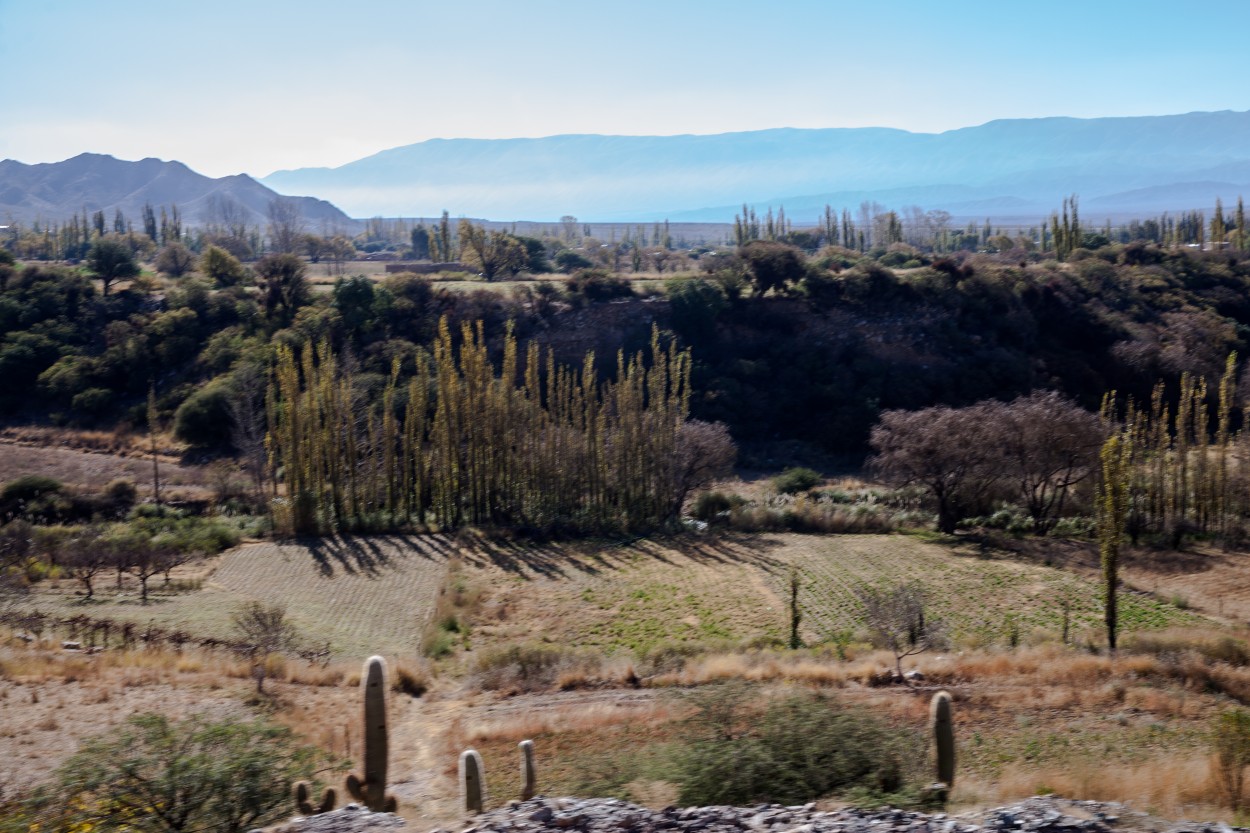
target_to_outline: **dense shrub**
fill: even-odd
[[[180,405],[175,413],[174,432],[178,439],[194,447],[219,449],[229,447],[233,423],[229,403],[229,388],[223,383],[217,382],[197,390]]]
[[[634,294],[631,282],[600,269],[583,269],[574,273],[569,280],[569,290],[572,295],[581,297],[589,301],[605,301],[625,297],[630,297]]]
[[[588,670],[599,666],[601,658],[597,653],[576,650],[561,646],[536,643],[510,645],[487,650],[479,656],[474,666],[474,678],[483,689],[530,691],[550,688],[556,684],[563,673]]]
[[[555,257],[555,264],[560,271],[571,274],[579,270],[589,269],[594,266],[593,262],[575,251],[566,249],[558,253]]]
[[[675,775],[682,805],[745,805],[768,802],[794,805],[857,788],[875,794],[900,794],[915,774],[911,768],[924,761],[923,740],[913,731],[889,728],[871,716],[844,706],[828,695],[801,692],[784,695],[768,703],[760,714],[754,707],[759,694],[746,686],[722,685],[689,696],[697,711],[687,724],[690,740],[676,758]]]
[[[1240,709],[1225,712],[1219,715],[1214,722],[1212,743],[1215,760],[1215,778],[1225,805],[1235,811],[1240,811],[1245,805],[1245,771],[1250,764],[1250,712]]]
[[[699,521],[710,522],[717,520],[719,516],[726,515],[734,508],[746,502],[741,497],[717,491],[709,491],[701,494],[696,498],[691,510],[691,516]]]
[[[196,716],[178,721],[156,714],[132,715],[124,724],[83,743],[79,751],[59,770],[57,786],[42,793],[24,810],[38,829],[125,829],[151,833],[188,830],[212,830],[224,833],[241,833],[290,815],[290,792],[295,781],[312,777],[324,762],[324,756],[315,749],[297,744],[289,729],[262,722],[228,718],[214,722]]]
[[[775,490],[781,494],[795,494],[808,491],[824,480],[819,473],[811,469],[803,467],[792,467],[786,469],[780,474],[773,478],[772,483]]]

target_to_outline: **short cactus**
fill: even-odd
[[[363,710],[364,778],[350,773],[346,779],[347,790],[356,800],[375,812],[395,812],[398,807],[396,799],[386,793],[388,754],[388,738],[386,716],[386,662],[381,656],[373,656],[366,661],[362,678]]]
[[[336,801],[336,794],[334,788],[326,788],[323,793],[321,802],[317,805],[312,805],[312,786],[306,781],[299,781],[294,786],[293,791],[298,813],[305,817],[324,813],[334,809]]]
[[[536,793],[536,779],[534,761],[534,746],[532,740],[523,740],[518,745],[521,755],[520,761],[521,771],[521,789],[520,800],[526,801],[534,797]]]
[[[484,812],[485,800],[485,786],[484,767],[479,753],[471,749],[463,752],[459,760],[459,778],[462,802],[467,813],[478,814]]]
[[[935,743],[937,777],[937,781],[945,785],[948,790],[954,785],[955,773],[955,747],[952,717],[952,697],[947,691],[940,691],[931,699],[930,721]]]

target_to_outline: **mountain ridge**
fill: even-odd
[[[1235,171],[1250,168],[1250,112],[1228,110],[1156,116],[1123,116],[1088,119],[1063,116],[998,120],[936,133],[912,132],[895,128],[779,128],[711,134],[639,136],[574,133],[532,138],[486,139],[433,139],[388,149],[340,166],[275,171],[259,180],[273,188],[319,194],[356,215],[435,216],[443,210],[499,219],[552,219],[568,213],[589,221],[676,219],[732,221],[730,206],[787,204],[804,194],[856,192],[871,200],[880,192],[948,185],[988,189],[982,198],[1010,198],[1024,213],[1045,216],[1070,192],[1094,199],[1130,191],[1203,181],[1247,181]],[[1150,204],[1135,207],[1144,214],[1210,206]],[[948,208],[934,202],[922,208]]]
[[[13,159],[0,160],[0,217],[28,223],[37,219],[59,221],[83,211],[103,211],[111,225],[115,211],[120,209],[129,222],[139,225],[145,203],[156,209],[176,204],[186,225],[203,225],[216,219],[213,215],[228,211],[248,225],[265,225],[269,201],[284,196],[245,173],[214,179],[198,173],[181,161],[146,157],[136,161],[120,160],[110,155],[86,152],[59,162],[27,164]],[[284,197],[296,201],[305,220],[313,226],[330,225],[348,229],[357,225],[345,213],[326,201],[311,197]]]

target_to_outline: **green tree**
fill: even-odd
[[[1103,445],[1100,456],[1101,464],[1101,476],[1097,492],[1096,519],[1104,588],[1104,616],[1109,650],[1114,653],[1117,646],[1118,624],[1118,608],[1117,601],[1119,552],[1127,518],[1129,483],[1131,472],[1131,444],[1127,438],[1118,433],[1108,438]]]
[[[136,277],[140,274],[140,268],[130,248],[120,239],[109,237],[101,237],[91,247],[87,254],[86,263],[87,269],[102,281],[103,294],[107,295],[111,284],[118,280]]]
[[[354,335],[358,336],[369,323],[374,314],[375,291],[373,281],[366,277],[358,275],[353,277],[337,279],[332,290],[332,302],[342,319],[344,327]]]
[[[228,287],[244,283],[247,275],[246,270],[237,258],[224,249],[214,245],[210,245],[204,249],[199,262],[199,270],[207,277],[220,287]]]
[[[232,424],[230,410],[230,389],[224,380],[217,380],[199,388],[178,407],[174,419],[174,434],[180,440],[196,448],[223,449],[230,447],[232,436]]]
[[[415,260],[429,260],[431,251],[431,242],[430,233],[424,224],[419,224],[412,230],[411,235],[412,258]]]
[[[178,721],[154,713],[131,716],[120,728],[84,742],[77,753],[58,771],[58,787],[39,796],[36,818],[53,820],[48,829],[62,829],[56,823],[90,822],[103,829],[123,829],[155,833],[206,831],[237,833],[259,827],[290,814],[290,792],[295,781],[311,777],[323,759],[315,749],[296,744],[289,729],[262,722],[228,718],[213,723],[197,716]]]
[[[800,251],[794,247],[783,243],[763,240],[754,240],[741,247],[738,253],[751,275],[757,294],[762,295],[771,290],[782,290],[788,285],[801,279],[805,273],[805,265]]]
[[[294,254],[284,253],[263,256],[256,264],[255,271],[262,282],[263,290],[263,301],[267,315],[273,318],[279,315],[284,321],[289,321],[297,309],[310,301],[310,291],[306,276],[306,268],[304,262]]]
[[[490,281],[501,275],[513,275],[528,263],[528,252],[525,246],[513,236],[501,231],[491,231],[462,219],[458,231],[462,260],[467,264],[477,266],[486,280]]]

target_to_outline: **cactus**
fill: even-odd
[[[940,691],[932,697],[930,712],[930,721],[935,743],[937,775],[937,781],[945,785],[948,790],[954,785],[955,769],[955,747],[952,717],[951,695],[945,691]]]
[[[534,797],[536,793],[536,779],[534,763],[534,748],[532,740],[523,740],[518,745],[521,755],[521,779],[522,783],[520,799],[526,801]]]
[[[328,812],[334,808],[336,801],[336,794],[334,788],[326,788],[323,793],[321,802],[314,806],[311,801],[312,795],[312,786],[306,781],[299,781],[294,786],[293,791],[298,813],[305,817]]]
[[[374,812],[395,812],[398,806],[395,797],[386,794],[388,753],[388,739],[386,717],[386,662],[381,656],[373,656],[366,661],[362,678],[363,711],[364,772],[362,777],[350,773],[346,779],[346,787],[351,796]]]
[[[459,764],[459,778],[462,801],[466,812],[473,814],[484,812],[485,798],[484,768],[480,755],[474,750],[470,749],[463,752],[460,757]]]

